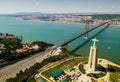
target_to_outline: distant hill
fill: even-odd
[[[106,13],[108,12],[96,12],[82,13],[49,13],[35,12],[22,12],[20,13],[16,13],[16,15],[39,15],[37,16],[42,15],[106,15],[104,14],[113,15],[120,15],[120,12],[113,12],[115,13],[111,12]]]
[[[88,15],[86,16],[99,15],[120,15],[120,12],[113,12],[115,13],[111,12],[95,12],[81,13],[49,13],[35,12],[19,12],[21,13],[9,14],[0,14],[0,16],[29,16],[33,15],[38,16],[43,16],[56,15],[67,15],[80,16],[85,16]]]

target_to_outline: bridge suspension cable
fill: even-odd
[[[86,34],[87,33],[88,33],[93,30],[99,27],[108,23],[110,22],[106,22],[101,24],[97,26],[96,26],[89,30],[81,34],[79,34],[68,40],[57,46],[61,46],[62,47],[68,44],[78,38]]]
[[[74,49],[70,51],[74,53],[75,52],[87,43],[92,39],[94,38],[102,32],[109,27],[110,24],[107,24],[104,28],[91,37],[87,40],[75,48],[76,49]]]

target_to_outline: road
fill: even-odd
[[[24,70],[23,71],[27,68],[29,68],[29,67],[34,65],[35,63],[40,62],[46,58],[47,58],[48,54],[49,56],[50,51],[48,52],[42,52],[32,56],[26,59],[19,61],[14,64],[6,66],[0,69],[0,82],[6,82],[6,79],[13,77],[15,77],[17,73],[19,73],[20,70]]]

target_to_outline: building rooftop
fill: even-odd
[[[60,76],[60,75],[64,73],[63,69],[58,69],[54,71],[50,74],[53,78],[56,78]]]
[[[68,70],[71,71],[74,69],[71,67],[69,67]]]
[[[71,79],[67,76],[63,78],[60,82],[67,82]]]

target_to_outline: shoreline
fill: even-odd
[[[55,23],[68,24],[85,24],[83,23],[79,23],[75,22],[77,23],[73,22],[63,22],[55,21],[51,21],[39,20],[24,20],[26,21],[39,22],[46,22]],[[120,26],[120,24],[110,24],[113,26]],[[89,24],[98,25],[102,23],[100,23],[91,23]],[[19,20],[23,20],[25,19],[21,19]]]

